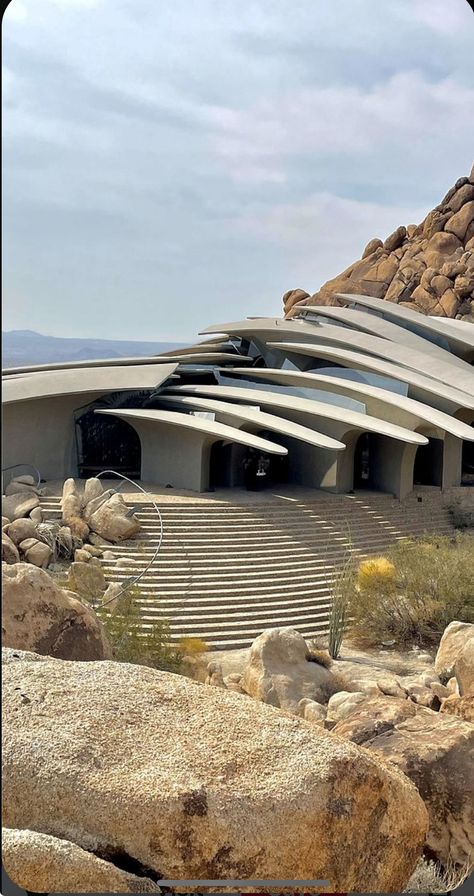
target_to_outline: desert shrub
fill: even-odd
[[[310,641],[308,652],[306,656],[307,660],[328,669],[332,666],[332,659],[327,649],[315,646]]]
[[[97,611],[103,623],[112,646],[114,659],[118,661],[145,665],[166,671],[180,673],[183,661],[183,652],[179,645],[172,641],[169,621],[165,619],[144,620],[137,602],[139,590],[136,586],[132,586],[119,597],[117,606],[106,605],[102,607],[97,607]]]
[[[205,654],[209,651],[209,647],[205,641],[198,637],[182,637],[179,642],[179,648],[182,658],[182,672],[195,680],[204,680],[207,664],[207,660]]]
[[[352,579],[350,608],[351,634],[361,644],[371,644],[391,640],[400,646],[417,645],[427,647],[437,644],[446,626],[455,619],[466,622],[474,622],[474,583],[472,573],[474,562],[474,542],[470,536],[458,534],[454,537],[439,536],[428,539],[405,540],[394,546],[385,557],[362,561]]]
[[[406,886],[404,893],[441,894],[447,894],[458,888],[467,880],[472,871],[472,866],[468,865],[462,867],[454,865],[451,862],[445,867],[434,861],[423,858],[421,858]]]
[[[329,654],[332,659],[338,659],[344,634],[347,629],[349,608],[354,585],[354,560],[350,552],[342,565],[336,569],[332,582],[331,593],[332,601],[329,622],[328,649]]]

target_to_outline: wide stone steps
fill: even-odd
[[[212,499],[181,502],[157,501],[161,513],[162,527],[151,502],[127,501],[130,506],[135,506],[142,528],[136,539],[109,548],[120,562],[101,561],[107,581],[122,583],[141,574],[137,604],[141,611],[144,635],[158,619],[169,619],[174,639],[186,636],[200,637],[211,647],[246,647],[266,628],[276,626],[295,626],[307,637],[327,633],[334,581],[342,565],[352,553],[358,559],[381,552],[400,539],[431,533],[451,534],[452,526],[439,494],[428,492],[419,502],[414,494],[401,503],[386,495],[329,496],[319,495],[315,499],[221,503]],[[45,496],[41,502],[46,519],[60,519],[60,498]],[[159,554],[150,565],[161,539]]]

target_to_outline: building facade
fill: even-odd
[[[445,489],[474,482],[474,324],[422,315],[398,305],[365,296],[339,296],[342,307],[302,306],[292,319],[255,318],[208,327],[200,343],[161,356],[16,368],[3,371],[3,468],[22,463],[36,467],[44,479],[87,477],[107,468],[159,485],[201,492],[224,487],[253,487],[292,484],[343,493],[366,488],[405,498],[419,484]]]

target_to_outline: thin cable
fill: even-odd
[[[97,474],[97,479],[108,474],[115,478],[120,478],[128,482],[133,486],[140,490],[145,496],[149,498],[158,516],[160,527],[160,531],[158,545],[148,565],[132,580],[129,579],[127,585],[123,587],[120,592],[107,600],[103,602],[102,606],[106,606],[110,602],[115,600],[137,583],[150,568],[155,561],[161,548],[163,537],[163,522],[161,512],[150,494],[135,482],[122,474],[112,470],[104,470]]]

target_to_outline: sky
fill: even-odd
[[[384,238],[400,224],[419,223],[459,177],[468,174],[474,160],[474,75],[472,57],[474,15],[465,0],[163,0],[11,0],[3,20],[3,329],[31,329],[55,336],[187,341],[210,324],[259,315],[280,316],[282,293],[297,286],[311,293],[358,258],[371,237]]]

